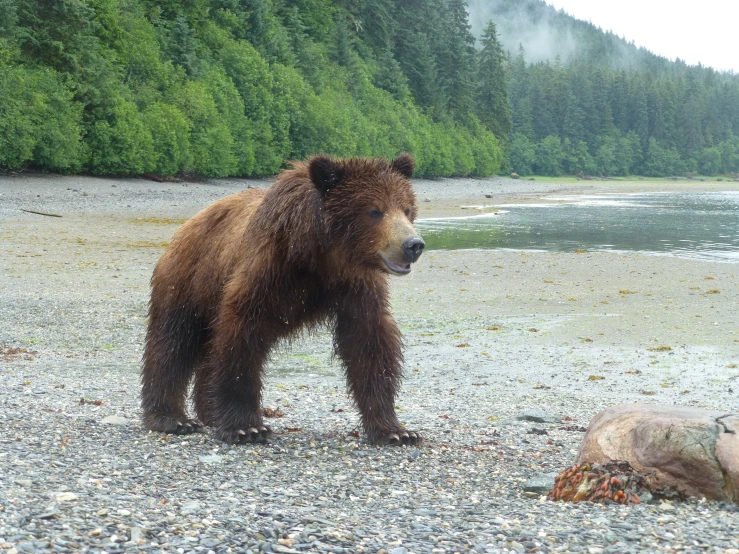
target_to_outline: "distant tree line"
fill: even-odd
[[[120,175],[193,173],[208,176],[275,174],[286,161],[321,152],[342,156],[393,156],[402,150],[415,154],[419,175],[489,175],[506,170],[524,174],[679,175],[689,171],[710,175],[739,172],[739,76],[669,61],[555,10],[540,0],[490,0],[493,17],[510,26],[515,21],[546,22],[554,37],[577,37],[578,49],[561,60],[527,62],[525,49],[510,53],[501,46],[494,19],[486,24],[477,42],[472,35],[465,0],[0,0],[0,168]]]
[[[474,106],[479,92],[477,60],[463,0],[339,0],[0,0],[0,168],[13,169],[28,167],[52,171],[118,175],[152,173],[165,176],[185,171],[210,176],[275,174],[285,161],[321,152],[342,156],[395,156],[400,150],[414,153],[420,175],[491,175],[505,164],[504,148]]]
[[[490,15],[513,26],[524,20],[547,36],[562,40],[568,49],[566,64],[552,51],[552,60],[527,63],[525,48],[507,54],[506,69],[512,124],[508,162],[511,169],[520,174],[578,174],[670,176],[691,173],[714,175],[739,172],[739,76],[700,66],[688,66],[680,60],[672,62],[585,22],[577,20],[539,0],[489,0]]]
[[[522,50],[511,65],[509,88],[513,127],[509,156],[509,163],[513,171],[523,174],[533,173],[551,175],[583,173],[587,174],[667,176],[695,173],[714,175],[739,172],[739,81],[734,77],[719,74],[710,69],[682,67],[681,72],[656,74],[646,70],[628,71],[577,63],[565,67],[559,62],[526,64]]]

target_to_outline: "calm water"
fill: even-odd
[[[590,251],[634,251],[739,263],[739,191],[709,193],[649,193],[547,197],[542,204],[485,206],[498,213],[456,218],[421,219],[415,224],[430,249],[503,249],[558,251],[574,251],[581,248]]]

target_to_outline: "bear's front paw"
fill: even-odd
[[[197,432],[201,432],[203,428],[203,424],[199,420],[195,419],[188,419],[181,422],[177,422],[175,430],[173,432],[178,435],[185,435]]]
[[[202,431],[203,425],[198,419],[192,419],[182,416],[164,415],[162,414],[152,413],[145,416],[144,421],[144,426],[153,431],[161,432],[179,435],[185,435]]]
[[[267,426],[262,425],[258,427],[251,427],[244,429],[217,429],[214,437],[228,444],[266,443],[272,434],[271,428]]]
[[[397,446],[405,445],[414,446],[418,446],[422,444],[423,440],[421,433],[407,430],[399,430],[377,436],[375,439],[371,441],[373,444]]]

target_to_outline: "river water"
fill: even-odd
[[[716,261],[739,263],[739,191],[691,193],[649,193],[555,196],[544,197],[540,203],[477,206],[487,213],[465,217],[420,219],[416,225],[430,249],[504,249],[572,252],[577,250],[598,251],[625,251],[669,255]]]

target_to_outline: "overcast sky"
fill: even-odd
[[[702,0],[688,2],[684,0],[546,0],[549,4],[562,9],[576,18],[591,22],[605,30],[609,30],[655,53],[673,60],[678,57],[692,65],[699,63],[721,70],[732,70],[739,74],[739,0]]]

